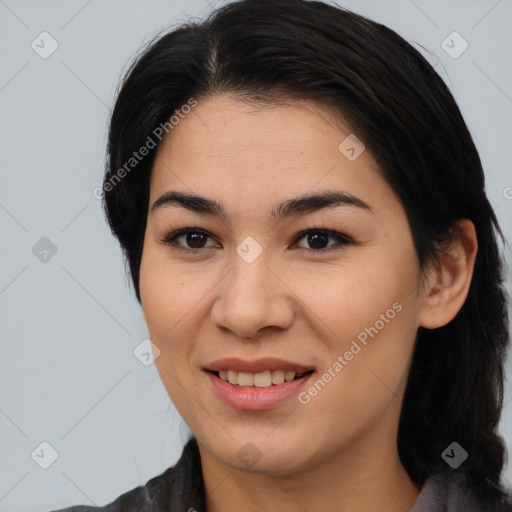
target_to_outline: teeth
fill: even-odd
[[[254,374],[250,373],[243,372],[239,372],[238,375],[238,382],[237,382],[239,386],[243,386],[247,387],[255,385],[254,384]]]
[[[285,381],[284,380],[285,372],[281,370],[274,370],[276,371],[272,371],[272,384],[276,385],[281,384]]]
[[[286,372],[284,376],[284,379],[288,382],[292,381],[295,377],[295,372]]]
[[[254,386],[259,387],[268,387],[272,385],[271,371],[265,371],[260,373],[254,374]]]
[[[229,382],[230,384],[245,387],[256,387],[263,388],[281,384],[285,382],[289,382],[294,380],[296,376],[300,377],[305,374],[297,374],[293,372],[281,370],[267,370],[256,374],[245,372],[239,372],[232,370],[219,370],[219,377],[223,380]]]

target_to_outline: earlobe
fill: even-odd
[[[476,232],[474,225],[468,218],[457,221],[452,230],[452,237],[446,248],[442,249],[439,255],[439,263],[437,267],[431,269],[423,293],[423,298],[419,316],[419,326],[430,329],[434,329],[448,324],[456,315],[462,307],[467,297],[473,273],[478,246]]]

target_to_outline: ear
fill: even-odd
[[[439,265],[429,271],[426,283],[422,292],[423,298],[419,313],[419,325],[429,329],[434,329],[448,324],[456,315],[462,307],[467,297],[473,273],[478,246],[476,232],[474,225],[469,219],[461,219],[455,223],[452,230],[452,238],[447,247],[443,248],[439,256]]]

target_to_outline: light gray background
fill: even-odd
[[[45,511],[78,503],[102,505],[163,471],[177,460],[188,431],[169,400],[153,365],[145,367],[132,352],[147,335],[145,323],[123,268],[120,250],[108,229],[93,190],[101,184],[108,116],[120,75],[135,52],[159,30],[193,15],[202,17],[222,2],[163,0],[142,1],[128,0],[0,0],[0,215],[1,237],[0,270],[1,349],[0,368],[0,512]],[[480,152],[487,175],[488,194],[508,238],[512,240],[512,180],[510,154],[512,138],[511,0],[437,1],[418,0],[370,1],[343,0],[338,3],[368,16],[396,30],[410,42],[417,41],[437,55],[432,61],[450,85]],[[58,458],[47,470],[41,468],[30,455],[45,440],[58,452]],[[58,42],[58,48],[47,60],[40,57],[30,45],[45,30]],[[455,30],[470,44],[467,50],[455,60],[440,45]],[[510,448],[512,444],[512,394],[509,382],[501,430]],[[42,237],[50,238],[58,252],[43,263],[31,250]],[[50,455],[48,449],[39,450],[39,462]],[[509,465],[505,478],[512,484],[512,469]],[[508,262],[512,260],[509,247],[505,249]]]

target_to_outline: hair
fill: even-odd
[[[506,493],[500,480],[505,458],[505,445],[497,432],[503,401],[504,362],[508,343],[508,322],[502,263],[496,237],[502,234],[486,193],[481,159],[454,98],[439,75],[418,51],[388,27],[339,7],[316,1],[294,0],[244,0],[224,5],[204,20],[185,23],[151,42],[135,59],[122,80],[111,117],[103,202],[112,232],[121,244],[139,303],[139,273],[148,208],[150,176],[158,144],[136,163],[137,169],[119,173],[136,152],[165,127],[169,134],[169,118],[190,101],[226,93],[243,102],[310,100],[329,107],[351,127],[379,164],[378,168],[405,208],[421,270],[439,261],[441,243],[449,238],[458,219],[468,218],[474,223],[479,247],[467,300],[454,319],[442,328],[431,330],[419,327],[401,413],[397,441],[400,459],[413,481],[421,484],[433,473],[447,467],[440,454],[455,440],[470,454],[462,467],[479,499],[500,501]]]

